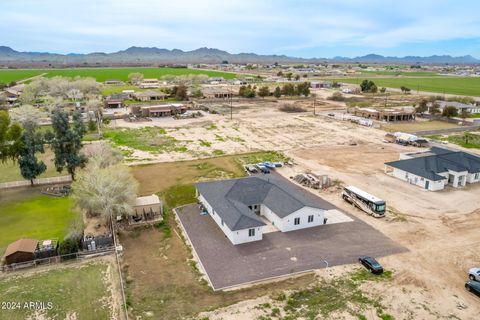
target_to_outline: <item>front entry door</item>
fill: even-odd
[[[425,182],[425,189],[429,189],[429,182],[427,179]]]

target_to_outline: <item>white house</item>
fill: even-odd
[[[461,113],[463,109],[464,110],[469,113],[472,114],[476,114],[480,113],[480,106],[473,104],[466,104],[454,101],[436,101],[436,102],[439,107],[440,112],[443,112],[444,108],[451,106],[455,107],[457,109],[458,113]]]
[[[385,163],[385,172],[392,176],[431,191],[436,191],[444,189],[446,185],[458,188],[464,187],[468,183],[476,183],[480,182],[480,157],[461,151],[454,151],[437,147],[433,147],[427,152],[423,152],[404,154],[400,155],[401,160]]]
[[[304,191],[287,180],[277,177],[258,176],[236,179],[197,183],[196,188],[198,200],[224,233],[233,244],[238,244],[262,240],[264,228],[269,222],[280,231],[285,232],[322,225],[326,223],[324,216],[324,211],[336,208],[329,203]]]

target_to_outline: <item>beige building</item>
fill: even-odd
[[[236,91],[238,94],[238,89],[227,86],[222,86],[218,85],[220,86],[213,86],[203,87],[202,90],[203,96],[208,99],[228,99],[232,97]]]
[[[161,201],[157,195],[153,194],[149,196],[138,197],[133,208],[134,211],[130,218],[129,224],[134,224],[150,222],[163,220],[163,206]]]
[[[151,88],[158,88],[160,87],[160,83],[158,79],[153,79],[153,78],[151,79],[142,79],[144,80],[140,83],[139,87],[142,88],[146,89]]]
[[[155,101],[164,100],[168,95],[162,92],[155,91],[151,90],[146,90],[148,91],[134,93],[133,95],[136,100],[143,101]]]
[[[411,121],[415,120],[416,114],[415,108],[411,107],[385,108],[363,108],[355,107],[352,113],[356,116],[370,119],[374,120],[390,122],[403,121]]]

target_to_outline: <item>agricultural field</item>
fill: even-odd
[[[61,198],[41,195],[39,186],[19,189],[1,190],[0,195],[0,256],[2,256],[8,244],[23,237],[28,237],[39,240],[55,238],[62,240],[67,233],[72,223],[79,217],[78,213],[74,210],[71,198],[67,197]]]
[[[442,121],[437,121],[426,121],[404,122],[394,123],[382,124],[382,129],[389,132],[414,132],[431,130],[444,129],[457,128],[459,125]]]
[[[438,76],[438,73],[426,71],[361,71],[362,74],[368,75],[389,76],[396,76],[415,77],[421,77]]]
[[[461,95],[472,96],[480,96],[480,77],[456,77],[453,76],[449,77],[407,77],[389,78],[385,77],[379,78],[372,78],[372,79],[378,87],[400,88],[402,86],[409,87],[414,94],[417,90],[427,92],[441,93]],[[333,79],[336,81],[346,83],[359,84],[367,77],[359,77],[357,78],[347,78]]]
[[[54,270],[38,272],[30,272],[17,276],[11,276],[7,278],[0,278],[0,301],[19,303],[21,307],[26,302],[43,302],[46,310],[38,311],[27,308],[9,309],[3,307],[0,311],[0,318],[13,320],[28,319],[118,319],[119,308],[113,302],[112,280],[115,276],[113,267],[104,262],[98,262],[75,266],[63,266]],[[51,303],[50,309],[48,303]]]
[[[0,70],[0,82],[7,83],[13,81],[17,81],[43,74],[47,77],[61,76],[68,77],[93,77],[99,82],[103,82],[109,79],[115,79],[124,81],[128,81],[128,74],[135,72],[138,72],[143,74],[145,78],[160,78],[164,76],[198,75],[203,74],[207,75],[211,77],[218,76],[224,77],[226,79],[233,79],[236,75],[233,73],[182,68],[146,68],[140,67],[136,68],[130,67],[132,68],[83,68],[61,69],[4,69]]]

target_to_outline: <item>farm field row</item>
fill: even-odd
[[[156,68],[134,67],[130,67],[128,68],[82,68],[60,69],[6,69],[0,70],[0,82],[7,83],[13,81],[17,81],[43,74],[47,77],[61,76],[70,77],[74,77],[78,76],[83,77],[92,77],[101,82],[110,79],[115,79],[124,81],[128,80],[128,74],[135,72],[139,72],[143,74],[145,78],[160,78],[169,75],[173,76],[192,75],[197,75],[204,74],[213,77],[218,76],[223,77],[226,79],[233,79],[236,75],[233,73],[228,73],[224,72],[182,68]]]
[[[441,93],[471,96],[480,96],[480,77],[455,77],[416,77],[394,78],[374,78],[372,79],[378,87],[399,88],[403,86],[410,88],[414,94],[417,90],[427,92]],[[361,84],[359,83],[368,77],[358,77],[356,78],[338,78],[333,80],[344,83]]]

